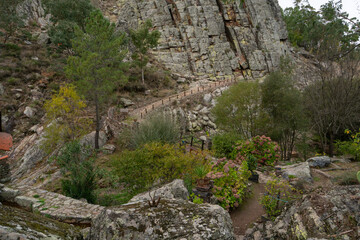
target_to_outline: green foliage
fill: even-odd
[[[261,86],[262,92],[262,105],[263,109],[268,115],[270,120],[268,134],[271,138],[279,143],[281,150],[281,158],[284,160],[289,160],[294,147],[295,141],[299,131],[304,129],[306,125],[302,96],[299,90],[295,88],[291,73],[289,66],[284,65],[285,58],[280,71],[273,72],[267,77]]]
[[[357,179],[360,184],[360,171],[358,171],[357,174]]]
[[[146,66],[148,62],[148,53],[149,49],[156,47],[158,45],[158,41],[161,35],[159,31],[155,30],[156,31],[150,31],[151,27],[152,29],[152,24],[150,20],[146,20],[137,30],[130,30],[130,38],[132,43],[135,47],[135,51],[132,55],[132,59],[133,59],[135,64],[140,68],[141,68],[142,74],[142,80],[143,84],[145,84],[144,79],[144,69]]]
[[[285,181],[280,178],[275,178],[272,180],[267,182],[265,188],[266,192],[267,192],[260,200],[260,201],[269,217],[273,220],[281,213],[283,207],[284,207],[285,203],[288,203],[296,199],[296,189],[289,184],[289,183]]]
[[[66,144],[57,158],[57,163],[61,168],[62,173],[65,178],[61,180],[62,184],[62,188],[65,195],[77,199],[84,198],[91,203],[95,203],[96,199],[96,195],[93,193],[96,188],[96,183],[95,179],[97,174],[97,170],[94,166],[94,161],[91,157],[92,153],[89,149],[86,149],[80,145],[78,141],[73,141]]]
[[[197,204],[201,204],[204,203],[204,200],[193,193],[190,194],[190,199],[193,203]]]
[[[338,141],[336,145],[339,151],[344,154],[350,154],[354,156],[357,161],[359,161],[360,159],[360,130],[356,133],[352,133],[350,130],[346,129],[345,132],[345,134],[352,136],[351,137],[349,141]]]
[[[125,34],[116,31],[115,26],[102,16],[101,11],[94,11],[86,22],[85,27],[83,32],[79,27],[75,27],[75,37],[72,41],[73,48],[76,54],[75,56],[70,56],[67,61],[67,65],[65,69],[66,75],[70,78],[76,80],[76,84],[81,93],[95,105],[96,123],[95,148],[98,148],[98,134],[100,130],[100,117],[102,113],[102,106],[112,93],[114,89],[126,80],[123,72],[127,66],[123,61],[127,51],[125,48]]]
[[[258,160],[257,159],[254,155],[250,154],[248,155],[247,156],[247,161],[246,159],[248,166],[248,168],[251,172],[257,169],[257,164]]]
[[[214,181],[214,186],[213,191],[214,195],[219,201],[221,206],[225,209],[229,211],[231,208],[235,208],[239,206],[247,195],[247,187],[248,179],[251,174],[248,168],[246,161],[242,162],[240,166],[236,165],[232,160],[227,160],[226,157],[218,160],[212,165],[212,169],[207,176]]]
[[[308,50],[321,55],[321,52],[326,51],[330,48],[334,49],[339,47],[343,50],[350,49],[352,44],[356,43],[359,38],[359,21],[355,18],[350,19],[347,13],[342,12],[342,6],[341,2],[330,1],[321,6],[319,13],[305,1],[299,1],[294,8],[287,8],[284,12],[284,19],[287,25],[290,40],[293,45],[304,47]]]
[[[232,132],[246,138],[250,138],[260,133],[267,118],[261,111],[261,90],[258,82],[241,82],[227,89],[217,100],[217,104],[212,110],[212,111],[216,118],[216,123],[218,127],[226,132]]]
[[[15,34],[18,29],[24,26],[23,18],[17,14],[16,9],[17,5],[22,1],[20,0],[0,0],[0,33],[2,33],[3,37],[3,43],[5,44],[9,38]]]
[[[336,183],[343,186],[351,185],[355,185],[359,184],[358,178],[359,176],[358,172],[354,171],[347,171],[342,174],[338,176],[337,176],[333,179],[335,183]]]
[[[213,148],[215,152],[215,156],[219,158],[225,157],[229,159],[233,155],[231,155],[236,142],[241,138],[235,134],[231,133],[221,133],[223,134],[218,134],[213,137],[213,142],[212,140],[213,146]]]
[[[71,48],[71,41],[75,36],[75,25],[79,26],[83,31],[85,27],[86,20],[95,9],[91,4],[89,0],[79,0],[75,1],[71,0],[45,0],[44,2],[46,7],[48,11],[51,15],[51,19],[54,24],[50,29],[49,34],[52,42],[56,45],[61,48]]]
[[[201,165],[197,166],[194,170],[194,174],[197,178],[201,179],[205,178],[208,173],[211,170],[207,167],[209,166],[204,165]]]
[[[254,157],[257,161],[258,164],[264,165],[268,165],[273,166],[275,162],[279,160],[280,155],[279,154],[280,147],[274,142],[270,138],[263,135],[264,136],[257,136],[253,138],[249,141],[250,140],[242,141],[238,142],[235,147],[232,154],[236,162],[248,161],[250,156]]]
[[[79,95],[77,93],[74,86],[70,85],[65,85],[60,87],[59,92],[53,95],[51,99],[45,102],[44,107],[46,111],[46,117],[49,124],[45,129],[45,139],[42,146],[45,151],[50,152],[58,145],[66,142],[75,140],[87,133],[90,128],[91,120],[81,117],[83,116],[86,105]]]
[[[129,187],[130,191],[135,191],[144,190],[147,188],[152,186],[154,182],[160,181],[161,182],[167,182],[177,178],[183,178],[188,173],[193,173],[194,168],[205,163],[205,155],[200,154],[194,155],[190,153],[186,153],[181,149],[175,147],[174,145],[157,143],[152,143],[144,145],[144,146],[133,151],[126,150],[119,155],[117,155],[112,158],[112,167],[116,175],[120,177],[120,182],[125,184]]]
[[[157,142],[174,144],[179,141],[180,133],[180,129],[178,124],[170,115],[160,113],[156,113],[151,115],[145,120],[141,122],[137,128],[132,130],[130,129],[124,132],[120,139],[121,144],[125,145],[126,147],[133,148],[137,148],[145,144],[153,142]]]

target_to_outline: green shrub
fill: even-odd
[[[360,171],[358,171],[357,174],[357,179],[360,184]]]
[[[186,153],[181,149],[177,148],[173,145],[167,144],[155,143],[146,144],[141,148],[132,151],[126,150],[119,155],[114,156],[112,159],[112,166],[115,173],[119,178],[121,183],[124,183],[133,191],[145,190],[156,182],[168,182],[177,178],[184,178],[186,174],[191,173],[198,166],[206,163],[205,154],[199,154],[195,155],[190,153]]]
[[[359,184],[359,183],[358,179],[359,175],[357,172],[346,172],[341,175],[334,178],[335,182],[340,185],[355,185]]]
[[[230,209],[238,207],[243,201],[247,195],[247,187],[248,179],[251,175],[248,169],[247,162],[245,161],[239,166],[235,164],[232,160],[227,160],[226,158],[222,158],[215,162],[212,167],[212,171],[208,173],[208,177],[214,181],[214,186],[213,191],[214,195],[219,201],[221,206],[225,209],[229,211]]]
[[[215,156],[219,158],[225,157],[227,158],[231,158],[231,155],[236,142],[240,139],[240,137],[232,133],[222,133],[224,134],[219,134],[214,136],[213,141],[213,148],[215,152]]]
[[[351,136],[350,140],[348,141],[344,141],[340,142],[340,141],[336,143],[337,148],[341,153],[345,154],[349,154],[354,156],[357,161],[359,161],[360,159],[360,130],[356,133],[352,133],[350,130],[346,129],[345,132],[347,135]]]
[[[126,147],[133,148],[137,148],[145,144],[155,142],[174,144],[179,141],[180,133],[180,128],[176,122],[171,116],[159,113],[151,115],[146,121],[141,122],[137,129],[128,131],[123,133],[122,137],[121,142],[125,143]]]
[[[74,141],[66,144],[59,155],[56,159],[58,164],[61,168],[64,177],[61,181],[62,185],[62,189],[65,195],[76,199],[85,198],[90,203],[95,203],[96,199],[96,195],[93,193],[96,188],[96,183],[95,178],[97,174],[97,171],[94,165],[94,159],[91,157],[92,153],[90,150],[85,148],[80,145],[78,141]]]
[[[249,141],[249,140],[245,141],[241,141],[237,143],[232,154],[233,157],[237,162],[246,161],[248,160],[248,156],[251,155],[257,159],[258,164],[265,165],[269,165],[273,166],[275,162],[279,160],[280,155],[279,154],[280,149],[277,143],[273,142],[270,138],[263,135],[264,136],[257,136],[253,138]]]
[[[296,195],[295,194],[297,190],[288,183],[280,178],[275,178],[272,180],[267,182],[265,187],[266,193],[261,197],[260,201],[269,217],[273,220],[280,214],[285,204],[290,202],[296,199]]]

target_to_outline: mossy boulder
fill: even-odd
[[[163,199],[157,207],[149,207],[148,203],[144,202],[131,203],[118,207],[103,210],[101,214],[93,220],[89,238],[90,240],[101,239],[146,239],[150,240],[169,239],[173,240],[178,239],[185,239],[190,240],[201,239],[216,240],[220,239],[225,240],[235,240],[232,223],[230,216],[224,209],[217,205],[203,204],[195,204],[188,201],[176,199]]]

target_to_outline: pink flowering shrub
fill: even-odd
[[[233,157],[236,162],[242,162],[247,160],[249,155],[251,155],[257,159],[257,163],[261,165],[268,165],[273,166],[275,162],[279,160],[280,156],[280,148],[277,143],[272,141],[270,137],[268,137],[264,136],[258,136],[254,137],[250,140],[238,142],[235,146],[233,153]]]
[[[241,165],[235,164],[234,160],[228,160],[225,158],[220,159],[212,165],[212,170],[206,176],[214,181],[214,185],[213,192],[214,196],[219,200],[221,206],[228,211],[232,208],[238,207],[243,201],[246,196],[248,179],[251,174],[248,168],[246,160]]]

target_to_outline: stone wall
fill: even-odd
[[[231,4],[223,4],[222,0],[149,0],[145,1],[131,0],[120,0],[117,15],[119,16],[118,27],[126,31],[131,28],[136,28],[139,23],[147,19],[151,19],[155,28],[161,32],[160,46],[153,52],[157,59],[173,72],[186,76],[194,75],[212,79],[234,76],[239,77],[261,77],[268,72],[274,70],[279,64],[281,56],[289,52],[286,44],[287,33],[284,21],[282,20],[280,8],[276,0],[236,0]]]

